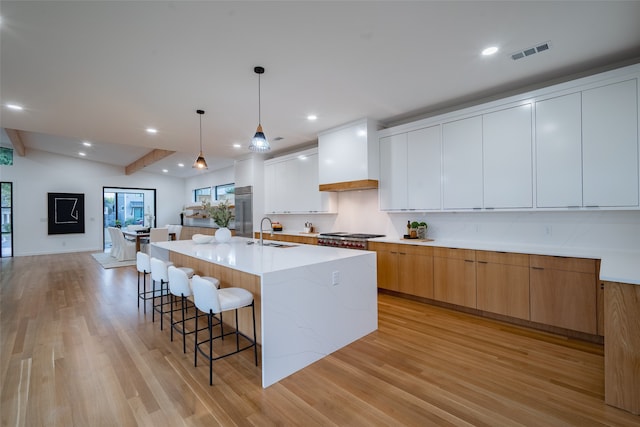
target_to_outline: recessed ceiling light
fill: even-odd
[[[162,172],[164,173],[168,173],[168,170],[167,169],[163,169]]]
[[[182,163],[178,163],[179,168],[180,167],[184,167],[184,164]]]
[[[6,104],[7,108],[15,110],[20,110],[20,111],[24,109],[22,106],[15,104]]]
[[[307,116],[307,120],[312,121],[313,121],[317,120],[317,116],[312,114]]]
[[[233,147],[237,149],[242,147],[241,144],[235,143],[234,142]]]
[[[84,156],[82,157],[86,156],[86,153],[84,152],[80,152],[78,153],[80,156]]]
[[[367,135],[367,131],[362,129],[357,131],[357,136],[362,137],[368,136]]]
[[[146,132],[152,134],[156,134],[158,132],[157,129],[153,128],[148,128],[147,127]]]
[[[483,50],[482,53],[483,56],[487,56],[492,55],[498,52],[498,47],[492,46],[490,47],[488,47]]]
[[[83,141],[83,143],[82,144],[87,147],[91,147],[92,145],[92,143],[88,141]]]

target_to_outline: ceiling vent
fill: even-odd
[[[549,50],[551,46],[550,42],[545,42],[529,48],[511,54],[511,58],[514,60],[518,60],[535,54]]]

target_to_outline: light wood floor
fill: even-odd
[[[379,297],[379,330],[266,389],[260,387],[260,368],[254,366],[250,351],[217,362],[214,366],[214,386],[208,386],[208,368],[204,362],[194,369],[192,349],[183,354],[180,338],[170,343],[168,327],[164,331],[136,306],[136,267],[104,270],[88,253],[11,258],[1,260],[1,426],[175,426],[256,425],[353,426],[390,425],[563,426],[639,426],[640,418],[603,404],[603,346],[566,339],[385,295]]]

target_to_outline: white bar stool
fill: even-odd
[[[206,314],[208,319],[207,327],[209,334],[205,340],[198,341],[198,316],[195,317],[194,354],[194,366],[197,366],[197,357],[199,352],[209,359],[209,377],[211,386],[213,377],[212,368],[212,362],[250,348],[254,348],[255,365],[258,366],[256,337],[255,314],[255,307],[253,294],[245,289],[234,287],[217,289],[215,285],[196,274],[192,279],[192,289],[196,308]],[[238,328],[238,309],[251,306],[253,317],[253,339],[240,332]],[[215,339],[223,339],[226,335],[236,334],[236,350],[219,356],[213,357],[213,344]],[[235,310],[235,331],[224,333],[222,319],[222,311]],[[213,319],[215,314],[219,314],[221,329],[221,334],[213,337]],[[250,343],[240,348],[240,335]],[[208,343],[208,353],[203,349]]]
[[[193,317],[187,317],[188,303],[191,299],[191,306],[194,307],[192,297],[192,288],[191,281],[183,270],[174,266],[168,266],[169,289],[172,302],[170,311],[171,331],[171,341],[173,341],[174,330],[178,331],[182,336],[183,340],[183,353],[186,353],[186,335],[195,332],[195,330],[188,332],[186,330],[186,321],[195,319],[198,314],[197,309]],[[180,308],[181,316],[179,320],[174,320],[174,307],[175,297],[180,298]],[[211,277],[203,277],[203,279],[208,281],[218,288],[220,283],[218,279]]]
[[[152,321],[155,322],[155,313],[157,310],[160,314],[160,329],[163,330],[163,323],[164,305],[169,304],[171,302],[164,303],[164,296],[169,296],[169,291],[168,287],[169,281],[167,264],[162,260],[151,256],[150,262],[152,285],[151,295],[153,312]],[[177,267],[186,273],[188,277],[194,275],[194,269],[187,267]],[[156,304],[156,297],[160,297],[160,303]],[[156,283],[159,283],[159,287],[156,291]]]

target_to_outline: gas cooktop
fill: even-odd
[[[329,233],[322,233],[318,236],[323,237],[341,237],[359,239],[367,239],[379,237],[384,237],[384,235],[374,234],[355,233],[339,232],[331,232]]]

